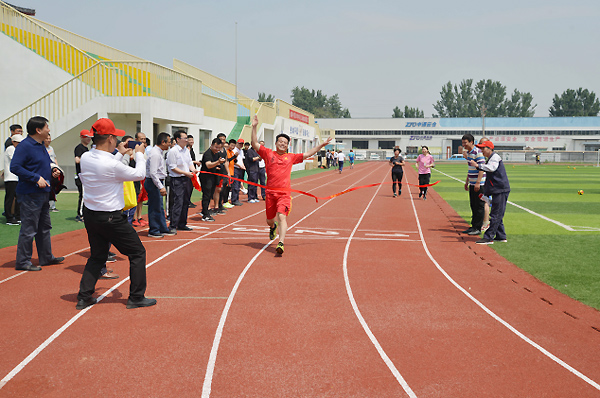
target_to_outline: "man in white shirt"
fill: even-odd
[[[4,210],[7,221],[7,225],[15,226],[19,225],[20,215],[20,208],[16,193],[16,189],[18,182],[18,176],[14,174],[10,171],[10,164],[15,151],[16,146],[23,140],[23,136],[20,134],[15,134],[10,137],[11,139],[12,145],[6,148],[4,156],[4,175],[5,191]],[[14,206],[14,212],[13,209],[13,204]]]
[[[339,173],[341,174],[343,170],[344,164],[345,156],[341,150],[340,150],[337,156],[339,168]]]
[[[126,150],[124,142],[118,146],[119,152],[113,157],[112,153],[117,146],[117,136],[124,136],[125,131],[117,130],[110,119],[102,118],[95,122],[90,130],[96,147],[82,155],[80,160],[81,172],[80,176],[84,189],[84,220],[90,246],[91,255],[86,264],[81,280],[76,309],[80,310],[96,303],[96,298],[92,297],[98,279],[107,259],[110,242],[121,252],[128,257],[130,262],[130,292],[126,307],[130,309],[155,305],[157,300],[145,298],[146,284],[146,251],[136,232],[122,213],[124,202],[123,181],[142,181],[146,175],[146,164],[143,145],[137,145],[135,149],[136,168],[123,165],[121,159]]]
[[[190,200],[190,194],[193,188],[191,178],[193,174],[197,172],[192,160],[187,144],[187,133],[181,130],[172,134],[177,144],[170,149],[167,155],[167,164],[169,176],[171,177],[171,193],[174,199],[172,211],[170,215],[170,228],[185,231],[191,231],[192,229],[186,225]]]
[[[243,153],[244,140],[240,138],[237,142],[236,148],[232,151],[237,155],[234,165],[234,176],[232,177],[242,180],[244,179],[246,168],[244,164],[244,151]],[[235,180],[232,182],[231,199],[231,203],[236,206],[241,206],[242,204],[239,199],[239,193],[242,188],[241,182]]]
[[[166,235],[176,235],[176,231],[169,229],[166,224],[162,197],[166,195],[166,189],[164,185],[164,180],[166,176],[166,171],[164,157],[164,153],[170,146],[170,138],[169,134],[163,132],[158,135],[156,144],[148,154],[146,174],[146,178],[144,186],[148,195],[148,214],[149,228],[148,237],[157,238],[162,238]]]

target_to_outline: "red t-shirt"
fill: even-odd
[[[278,188],[291,188],[291,171],[294,164],[302,163],[304,159],[302,154],[287,153],[283,155],[280,155],[276,152],[263,146],[261,146],[258,152],[259,156],[265,161],[265,165],[267,177],[267,187]]]

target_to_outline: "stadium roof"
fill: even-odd
[[[15,9],[23,14],[31,16],[35,16],[35,9],[31,9],[18,6],[5,2],[5,4]]]

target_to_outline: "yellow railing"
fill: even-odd
[[[86,53],[45,28],[32,19],[20,13],[11,7],[0,1],[0,31],[36,53],[55,65],[73,75],[78,75],[92,66],[96,61]]]
[[[29,18],[50,32],[55,34],[74,46],[82,50],[92,57],[98,60],[108,60],[115,59],[133,61],[144,61],[144,59],[135,56],[95,41],[76,34],[51,24],[35,18]]]

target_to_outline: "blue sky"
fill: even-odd
[[[600,52],[597,47],[600,36],[600,2],[596,0],[546,1],[531,0],[479,1],[468,0],[442,1],[309,1],[294,2],[265,0],[260,2],[238,1],[136,1],[11,0],[13,4],[36,9],[37,18],[148,60],[170,67],[175,57],[232,82],[235,78],[235,21],[238,25],[238,91],[255,98],[260,90],[290,102],[290,90],[297,85],[321,90],[328,95],[338,93],[343,105],[349,109],[353,117],[390,117],[395,106],[419,107],[430,117],[442,86],[449,81],[457,83],[466,78],[498,80],[506,86],[508,94],[515,89],[533,94],[537,116],[547,116],[554,95],[571,88],[585,87],[600,95]]]

